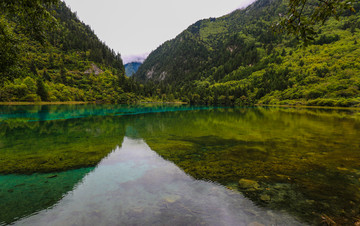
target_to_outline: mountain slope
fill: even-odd
[[[198,78],[199,74],[210,67],[221,65],[234,58],[238,57],[246,51],[252,50],[256,48],[256,41],[261,42],[261,45],[268,44],[277,38],[268,29],[270,26],[269,17],[285,7],[278,1],[263,0],[256,2],[244,10],[238,10],[228,15],[218,18],[213,18],[201,20],[192,25],[174,39],[166,42],[148,56],[136,76],[139,80],[145,80],[150,79],[159,81],[164,80],[168,82],[176,81],[177,76],[187,77],[191,80]],[[256,61],[255,57],[249,61],[251,62]]]
[[[57,25],[55,29],[47,33],[43,42],[40,42],[30,36],[26,36],[19,27],[15,18],[9,16],[1,19],[1,25],[6,26],[11,34],[16,40],[14,47],[21,53],[13,56],[15,64],[10,67],[0,71],[0,101],[90,101],[113,102],[125,102],[137,100],[131,87],[135,87],[134,82],[126,78],[124,74],[124,68],[121,56],[117,54],[102,42],[98,38],[90,28],[78,19],[76,14],[71,12],[64,2],[60,2],[58,5],[48,9],[57,20]]]
[[[283,35],[273,33],[270,27],[278,18],[278,14],[286,12],[286,4],[279,0],[259,0],[243,10],[238,10],[226,16],[199,21],[192,25],[174,39],[166,42],[150,54],[138,71],[135,75],[136,79],[143,82],[149,81],[172,86],[174,97],[196,104],[235,105],[254,104],[258,103],[267,104],[299,104],[337,106],[356,106],[360,104],[360,74],[356,58],[360,57],[358,39],[360,35],[360,14],[348,13],[341,16],[340,21],[330,20],[323,26],[319,28],[319,35],[311,46],[305,49],[299,48],[297,39]],[[359,13],[360,8],[358,3],[354,6]]]

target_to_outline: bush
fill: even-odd
[[[29,77],[26,77],[23,81],[23,85],[24,83],[27,87],[27,93],[31,94],[35,94],[37,90],[37,88],[35,80]]]
[[[340,40],[340,36],[336,34],[337,35],[321,35],[319,39],[315,41],[314,42],[315,45],[318,45],[329,44],[336,41]]]
[[[20,101],[31,102],[40,102],[41,100],[41,98],[36,94],[29,94],[24,97],[20,99],[22,100]]]
[[[319,90],[309,90],[305,95],[307,99],[315,99],[321,97],[323,94],[323,92]]]
[[[242,97],[236,99],[235,101],[235,105],[238,106],[245,106],[250,104],[248,98],[246,96],[242,96]]]

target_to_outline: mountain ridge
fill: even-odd
[[[221,42],[223,38],[236,34],[239,29],[244,23],[244,19],[249,20],[245,15],[254,12],[254,9],[261,10],[273,3],[276,3],[272,7],[271,11],[279,11],[279,5],[280,1],[261,0],[255,2],[244,9],[239,9],[235,10],[231,13],[218,18],[202,19],[189,26],[189,27],[174,38],[163,43],[160,47],[153,51],[145,61],[139,72],[135,76],[138,80],[142,81],[146,80],[146,76],[147,73],[142,70],[149,70],[143,68],[153,60],[152,58],[159,58],[158,54],[176,55],[175,61],[177,57],[184,57],[190,53],[196,54],[195,57],[197,57],[200,62],[196,61],[190,63],[195,63],[193,64],[201,63],[202,60],[206,60],[209,55],[213,61],[219,60],[213,54],[215,48],[222,44]],[[164,70],[165,71],[156,72],[157,63],[153,69],[158,78],[160,74],[173,72],[172,70],[168,71]],[[180,52],[181,50],[175,48],[179,45],[189,45],[184,47],[184,51]],[[169,56],[164,63],[166,65],[174,59]],[[178,53],[172,53],[169,48],[175,49]],[[285,11],[285,5],[282,5],[283,11]],[[232,21],[233,23],[228,23],[228,21]],[[189,62],[186,62],[187,58],[185,61],[189,66]],[[148,75],[148,77],[154,77]]]

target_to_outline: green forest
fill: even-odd
[[[133,77],[127,78],[120,54],[111,49],[95,35],[90,26],[86,25],[62,2],[55,0],[20,1],[17,3],[8,0],[1,2],[0,33],[1,52],[0,59],[0,102],[66,102],[73,101],[107,103],[166,102],[178,101],[200,105],[217,105],[236,106],[260,104],[269,105],[298,105],[352,107],[360,107],[360,65],[357,59],[360,57],[360,12],[360,4],[355,1],[353,10],[346,10],[336,17],[325,18],[325,24],[313,24],[314,33],[307,31],[297,35],[296,30],[287,34],[276,31],[274,24],[282,20],[277,16],[287,13],[288,5],[286,1],[259,0],[244,9],[238,10],[219,18],[211,18],[198,21],[173,39],[166,42],[150,54]]]
[[[146,87],[125,76],[124,66],[120,54],[116,53],[101,41],[97,37],[89,26],[82,23],[76,15],[62,1],[51,5],[51,1],[22,1],[18,4],[6,0],[1,8],[0,26],[1,30],[0,37],[1,48],[0,63],[0,102],[66,102],[73,101],[111,103],[132,103],[141,100],[147,100],[144,95]],[[44,13],[38,18],[31,14],[31,10]],[[31,4],[26,6],[25,2]]]
[[[151,81],[164,86],[172,87],[174,97],[193,104],[224,105],[253,105],[251,104],[334,106],[339,107],[360,106],[360,65],[358,61],[360,54],[360,44],[358,43],[360,35],[360,24],[359,3],[354,3],[354,9],[345,11],[337,18],[331,18],[323,24],[314,24],[315,33],[305,44],[300,36],[275,32],[274,26],[279,20],[279,15],[287,11],[287,5],[285,1],[277,1],[259,0],[243,10],[239,10],[220,18],[212,18],[196,22],[174,39],[166,42],[150,54],[135,76],[139,80],[146,82]]]

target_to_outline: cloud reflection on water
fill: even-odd
[[[255,222],[267,225],[302,225],[288,215],[256,207],[252,202],[241,195],[215,183],[196,180],[186,174],[173,163],[165,160],[157,154],[142,140],[125,137],[122,146],[115,150],[100,162],[96,169],[87,175],[78,185],[53,207],[16,222],[15,225],[165,225],[249,225]]]

